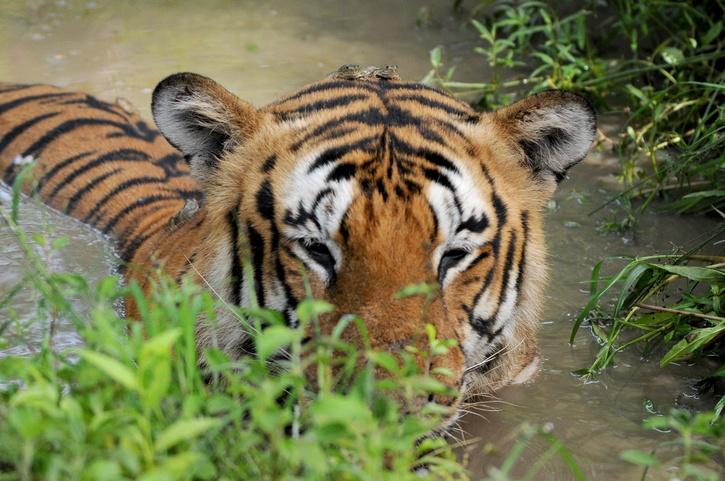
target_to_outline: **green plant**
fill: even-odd
[[[670,348],[659,358],[661,366],[697,355],[708,349],[722,355],[722,341],[725,330],[725,306],[721,303],[725,289],[725,257],[682,254],[678,255],[657,255],[634,258],[619,257],[609,258],[596,264],[591,275],[589,302],[579,313],[572,330],[570,339],[572,343],[583,321],[588,319],[593,333],[602,346],[591,367],[578,372],[589,377],[605,368],[611,366],[617,353],[636,345],[644,346],[645,355],[664,345]],[[623,260],[627,263],[613,276],[601,279],[600,275],[604,261]],[[601,306],[615,290],[619,291],[610,307]],[[663,307],[658,300],[667,296],[676,298]]]
[[[636,211],[640,212],[656,198],[665,197],[672,201],[670,208],[678,212],[706,213],[725,206],[725,190],[722,185],[725,168],[725,152],[722,133],[725,126],[725,108],[722,104],[725,75],[722,64],[725,53],[722,31],[725,6],[722,1],[698,2],[613,0],[584,2],[585,8],[574,8],[572,13],[562,14],[566,7],[554,8],[551,3],[536,2],[483,1],[474,9],[472,22],[483,44],[475,50],[484,57],[490,70],[487,81],[478,83],[452,81],[453,71],[444,72],[440,47],[431,53],[433,68],[426,78],[428,82],[469,98],[480,108],[490,109],[509,102],[513,97],[549,88],[562,88],[582,91],[594,101],[601,110],[624,116],[624,127],[620,136],[613,141],[621,162],[620,176],[625,189],[617,198],[643,199]]]
[[[397,355],[351,346],[340,339],[345,329],[356,329],[365,340],[365,322],[354,316],[345,316],[332,333],[323,336],[316,327],[318,316],[335,308],[328,303],[308,297],[296,307],[300,326],[288,328],[279,312],[256,308],[238,308],[227,305],[187,280],[179,286],[160,275],[149,296],[144,296],[137,284],[121,285],[116,277],[107,277],[94,287],[81,275],[51,272],[35,247],[46,244],[40,235],[31,240],[18,225],[19,179],[7,212],[0,207],[0,219],[14,234],[26,257],[26,274],[17,288],[4,295],[0,310],[10,307],[19,289],[31,288],[38,292],[38,318],[56,315],[73,323],[83,342],[82,347],[61,352],[53,348],[53,329],[46,329],[41,345],[26,356],[0,357],[0,480],[229,480],[248,479],[271,480],[465,480],[469,478],[444,436],[431,436],[449,411],[429,401],[420,411],[409,408],[432,393],[449,393],[442,383],[419,372],[415,356],[435,356],[445,352],[453,341],[438,339],[432,325],[427,328],[429,350],[406,349]],[[194,326],[200,316],[212,323],[221,310],[231,311],[250,331],[249,355],[233,360],[216,348],[197,351]],[[512,480],[510,469],[533,438],[541,436],[553,446],[549,456],[560,454],[575,474],[581,472],[570,454],[549,431],[528,426],[521,431],[514,451],[497,471],[493,467],[491,480]],[[116,306],[128,296],[139,306],[139,320],[121,318]],[[399,296],[435,296],[436,286],[421,284],[401,289]],[[77,311],[70,298],[80,298],[91,307],[87,314]],[[523,479],[531,479],[542,465],[536,464]],[[62,241],[50,248],[63,249]]]
[[[669,414],[649,417],[643,423],[644,428],[664,432],[670,432],[676,435],[673,440],[661,443],[658,450],[651,452],[632,450],[621,452],[620,457],[624,460],[643,467],[642,480],[646,479],[650,468],[663,465],[675,467],[677,471],[671,476],[671,480],[696,481],[716,481],[720,479],[717,462],[725,457],[725,445],[721,442],[725,434],[725,420],[712,412],[706,412],[695,414],[688,411],[674,409]],[[658,451],[662,452],[658,457]]]
[[[72,351],[57,352],[53,347],[53,330],[48,328],[40,348],[27,357],[8,356],[0,359],[0,479],[105,479],[109,480],[242,479],[467,479],[443,438],[426,436],[443,420],[444,410],[431,402],[413,416],[406,407],[414,398],[447,391],[441,383],[418,372],[414,356],[442,353],[448,345],[429,330],[431,349],[428,353],[403,353],[398,359],[387,353],[355,349],[340,340],[343,329],[360,329],[364,338],[364,324],[355,318],[346,317],[330,336],[316,335],[307,341],[304,334],[313,329],[317,316],[333,308],[322,300],[306,299],[296,308],[301,325],[295,329],[285,326],[279,312],[229,307],[188,281],[177,286],[162,276],[148,299],[135,283],[123,287],[113,276],[92,287],[81,275],[50,273],[27,234],[17,225],[19,188],[15,188],[10,213],[0,209],[0,216],[24,250],[28,270],[22,284],[39,291],[38,314],[60,316],[73,322],[85,345]],[[254,354],[231,360],[218,348],[197,352],[193,328],[199,315],[213,323],[219,309],[231,310],[252,331]],[[139,306],[140,320],[121,318],[114,305],[129,295]],[[80,297],[92,306],[88,316],[78,313],[68,299]],[[17,288],[3,298],[3,307],[10,305]],[[314,382],[305,373],[315,371]],[[415,474],[424,466],[426,474]]]

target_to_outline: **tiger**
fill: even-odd
[[[433,373],[451,391],[428,398],[458,415],[462,401],[472,394],[493,393],[505,385],[527,382],[538,370],[541,362],[536,337],[548,274],[542,220],[545,205],[571,168],[586,156],[596,136],[596,114],[588,99],[574,92],[554,90],[540,92],[492,112],[478,112],[466,103],[434,87],[401,79],[394,68],[344,66],[337,72],[258,109],[211,79],[195,73],[176,73],[161,81],[153,91],[151,109],[158,131],[122,106],[52,86],[3,84],[0,88],[0,171],[4,182],[11,185],[25,160],[33,161],[37,180],[29,193],[39,196],[46,204],[112,237],[120,255],[124,277],[150,290],[156,268],[178,280],[190,275],[231,306],[259,306],[278,311],[290,327],[300,324],[294,307],[309,295],[332,303],[336,311],[320,316],[319,329],[328,334],[346,313],[363,319],[372,349],[398,354],[406,345],[421,345],[425,325],[431,324],[440,338],[455,341],[445,354],[420,363],[424,373]],[[196,341],[200,351],[216,342],[233,359],[255,351],[248,331],[229,310],[221,310],[215,324],[204,318],[197,319]],[[403,286],[422,283],[438,285],[435,298],[395,296]],[[342,340],[361,346],[361,333],[347,328]],[[128,317],[138,316],[136,308],[129,306]]]

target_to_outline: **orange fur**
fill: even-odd
[[[313,84],[271,105],[256,110],[211,80],[194,74],[179,74],[161,82],[154,95],[154,114],[163,134],[187,156],[195,182],[180,154],[153,130],[119,107],[48,86],[0,86],[0,166],[5,181],[11,183],[19,168],[12,161],[19,155],[34,155],[32,144],[62,124],[68,131],[48,140],[35,158],[39,195],[51,206],[85,221],[114,237],[127,268],[126,274],[148,288],[151,271],[158,265],[175,278],[198,272],[226,301],[244,304],[255,294],[260,304],[282,311],[293,324],[295,303],[305,297],[302,270],[308,270],[313,294],[335,304],[337,311],[320,319],[323,330],[329,332],[345,313],[355,313],[364,318],[373,348],[397,353],[406,343],[425,347],[424,324],[434,324],[440,337],[456,339],[457,345],[431,363],[420,361],[425,371],[444,366],[451,375],[438,377],[460,393],[490,391],[510,382],[537,358],[536,333],[546,277],[545,250],[540,211],[568,167],[583,157],[588,130],[595,119],[580,97],[554,92],[533,97],[497,113],[483,114],[437,90],[377,73],[373,68],[351,78],[342,75]],[[196,331],[200,348],[217,339],[230,355],[240,355],[250,348],[237,322],[220,313],[220,323],[214,327],[201,318]],[[394,294],[407,284],[442,281],[440,294],[428,302],[420,297],[396,299]],[[461,396],[439,396],[437,402],[457,406]],[[249,261],[254,279],[244,278],[240,265]],[[358,332],[347,328],[344,339],[359,344]],[[136,153],[116,160],[113,153],[132,148]],[[464,249],[453,244],[462,230],[466,236]],[[86,150],[94,153],[64,164],[65,160]],[[88,118],[101,121],[83,126],[72,124]],[[316,179],[323,170],[327,178],[321,185]],[[199,211],[183,208],[198,201]],[[467,267],[454,271],[463,258]]]

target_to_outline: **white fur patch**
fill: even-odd
[[[522,384],[532,379],[539,370],[541,366],[541,358],[537,355],[534,359],[517,374],[512,381],[512,384]]]
[[[590,149],[595,138],[594,119],[591,111],[579,103],[574,101],[555,106],[542,108],[532,112],[521,123],[520,127],[525,133],[525,139],[536,144],[537,154],[533,161],[542,164],[550,171],[557,174],[561,174],[585,156]],[[546,137],[557,130],[566,134],[558,137],[554,143]]]
[[[310,168],[321,154],[321,149],[304,156],[298,161],[293,171],[289,176],[284,191],[283,203],[286,211],[290,212],[295,216],[305,213],[310,215],[304,222],[293,225],[285,225],[284,232],[287,238],[324,243],[335,259],[336,269],[341,265],[341,250],[332,240],[357,193],[356,180],[350,179],[328,181],[328,175],[338,166],[336,161],[316,168],[310,172]],[[311,259],[300,245],[296,244],[292,246],[293,252],[326,284],[329,280],[327,271]],[[320,198],[319,194],[326,192],[324,196]]]

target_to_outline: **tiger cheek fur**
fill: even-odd
[[[255,304],[280,311],[288,325],[298,325],[294,307],[306,296],[305,277],[315,295],[336,305],[336,313],[321,318],[322,328],[329,333],[345,313],[362,317],[373,348],[396,354],[407,344],[425,346],[425,324],[433,324],[440,338],[453,339],[458,344],[430,365],[420,361],[424,371],[444,366],[452,375],[439,377],[460,395],[435,401],[456,407],[464,395],[488,392],[533,376],[538,366],[536,334],[547,275],[541,211],[560,181],[588,152],[596,132],[594,111],[582,97],[568,92],[543,92],[492,113],[475,113],[468,105],[428,86],[400,81],[386,69],[367,69],[352,78],[345,72],[311,85],[258,110],[210,79],[191,73],[173,75],[161,82],[154,92],[152,110],[160,131],[183,157],[141,121],[93,98],[48,87],[0,86],[0,168],[7,183],[17,174],[13,158],[33,153],[44,175],[38,192],[47,203],[113,236],[122,253],[127,275],[148,288],[156,265],[178,279],[191,274],[227,303],[247,306]],[[242,324],[226,310],[221,310],[214,326],[200,318],[196,329],[199,348],[215,344],[234,357],[254,352],[254,344]],[[427,304],[422,297],[395,298],[403,286],[422,282],[439,284],[439,294]],[[362,344],[353,326],[342,334],[350,343]],[[84,151],[88,137],[99,139],[93,152]]]

